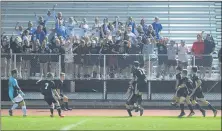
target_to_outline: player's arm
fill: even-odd
[[[59,99],[61,99],[60,95],[58,93],[54,82],[53,81],[52,91],[55,96]]]
[[[20,95],[25,96],[25,94],[23,93],[18,85],[17,80],[14,79],[13,82],[13,88],[16,90],[18,90],[19,94],[22,94]]]

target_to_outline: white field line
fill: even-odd
[[[87,118],[86,120],[82,120],[76,123],[66,126],[59,131],[67,131],[80,125],[86,122],[87,120],[88,122]]]

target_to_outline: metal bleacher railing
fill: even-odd
[[[167,69],[164,69],[162,65],[159,69],[158,63],[159,59],[157,54],[146,55],[140,54],[89,54],[84,56],[78,55],[66,54],[62,55],[54,54],[1,54],[1,79],[7,79],[10,74],[10,69],[17,68],[19,71],[19,79],[38,79],[42,76],[44,77],[45,74],[50,71],[55,75],[55,79],[58,79],[60,72],[65,72],[67,75],[66,80],[85,79],[97,79],[101,80],[118,79],[132,79],[131,70],[132,65],[135,60],[139,61],[144,68],[147,76],[148,80],[157,80],[163,76],[165,80],[175,80],[176,73],[175,68],[178,64],[178,58],[175,59],[176,63],[175,67],[167,68],[170,66],[166,65]],[[220,68],[219,63],[217,58],[215,58],[212,63],[212,67],[209,67],[206,71],[205,77],[211,80],[216,80],[220,79]],[[196,65],[195,56],[191,55],[186,55],[188,60],[187,62],[188,66],[184,67],[189,71],[191,67]],[[71,62],[67,62],[66,59],[71,59]],[[214,55],[211,55],[211,57],[218,57]],[[169,63],[166,59],[165,64]],[[156,78],[159,73],[160,77]],[[203,73],[201,70],[199,74]],[[159,55],[160,57],[164,55]]]

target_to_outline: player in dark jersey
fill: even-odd
[[[182,69],[179,65],[176,69],[177,74],[176,75],[176,84],[175,89],[177,89],[178,85],[182,84],[181,83],[182,78],[181,75]],[[177,105],[179,102],[179,98],[177,96],[177,90],[173,98],[173,103],[172,101],[171,105],[176,106],[177,106]]]
[[[58,100],[62,99],[61,98],[58,93],[57,93],[55,84],[53,80],[53,76],[52,73],[47,73],[47,76],[46,74],[47,79],[45,80],[41,80],[40,78],[40,80],[36,82],[36,84],[40,84],[41,88],[40,89],[41,93],[44,95],[44,99],[50,107],[51,116],[50,114],[51,117],[55,116],[53,114],[53,113],[55,106],[56,105],[58,113],[60,117],[64,117],[61,113],[61,108]]]
[[[190,95],[192,102],[193,105],[197,105],[196,106],[202,113],[205,118],[205,109],[204,111],[196,101],[197,98],[200,102],[201,102],[206,105],[213,111],[214,115],[215,118],[217,114],[217,111],[209,102],[205,100],[201,86],[202,82],[198,77],[197,74],[197,67],[192,67],[191,73],[191,77],[193,84],[194,89],[193,90],[191,94]]]
[[[179,99],[180,106],[181,112],[179,116],[177,117],[181,117],[185,115],[184,108],[184,104],[185,102],[188,106],[190,110],[190,114],[187,116],[190,117],[192,116],[196,113],[194,113],[192,105],[190,99],[189,95],[190,91],[189,93],[189,88],[192,88],[189,86],[193,86],[191,85],[191,81],[188,79],[187,74],[188,74],[186,69],[185,68],[182,72],[182,77],[181,81],[177,87],[177,96]]]
[[[128,88],[128,93],[130,93],[130,95],[127,101],[126,105],[127,111],[129,115],[129,116],[133,116],[132,115],[131,111],[134,109],[135,109],[135,113],[136,112],[140,111],[140,116],[144,115],[143,114],[143,107],[141,106],[142,100],[142,93],[140,91],[141,89],[146,87],[147,83],[147,80],[145,75],[145,71],[143,69],[139,68],[140,63],[138,61],[134,61],[134,65],[132,71],[133,75],[133,79],[131,80],[129,90]]]

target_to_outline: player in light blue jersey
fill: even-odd
[[[9,79],[9,96],[12,102],[13,102],[13,106],[12,106],[10,110],[9,108],[9,115],[12,116],[13,114],[13,110],[17,108],[19,106],[23,107],[22,108],[23,116],[24,116],[28,115],[26,113],[26,106],[25,102],[23,98],[25,94],[23,93],[18,85],[16,78],[17,76],[17,69],[15,69],[11,71],[11,75]]]

